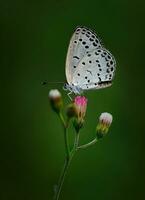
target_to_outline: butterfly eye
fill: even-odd
[[[68,84],[66,83],[64,83],[63,88],[64,90],[68,90]]]

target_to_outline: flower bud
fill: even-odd
[[[54,89],[49,91],[49,95],[48,95],[52,109],[57,113],[59,113],[63,105],[61,94],[57,89]]]
[[[75,117],[76,117],[76,106],[75,108],[74,104],[69,104],[67,107],[66,114],[68,118],[69,119]]]
[[[74,121],[74,126],[77,132],[78,132],[81,127],[83,126],[85,114],[86,114],[87,105],[87,101],[86,97],[82,96],[76,96],[74,100],[74,104],[76,115],[76,119]]]
[[[99,122],[96,129],[97,134],[97,138],[99,139],[105,136],[107,133],[112,122],[113,118],[111,114],[106,112],[104,113],[102,113],[99,118]]]

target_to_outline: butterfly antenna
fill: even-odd
[[[64,82],[54,82],[46,81],[42,81],[41,84],[43,86],[49,84],[64,84]]]

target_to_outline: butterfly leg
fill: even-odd
[[[67,94],[69,98],[72,102],[72,99],[70,95],[72,94],[72,91],[71,91]]]

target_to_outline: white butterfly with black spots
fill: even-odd
[[[70,91],[68,95],[73,92],[73,93],[77,94],[81,94],[83,91],[93,89],[98,89],[105,88],[111,86],[114,75],[116,64],[116,62],[112,54],[106,49],[105,49],[101,43],[100,39],[98,37],[94,32],[89,29],[85,27],[77,27],[70,41],[70,43],[68,49],[66,60],[66,68],[65,68],[67,83],[65,83],[64,88],[65,90],[69,90]]]

